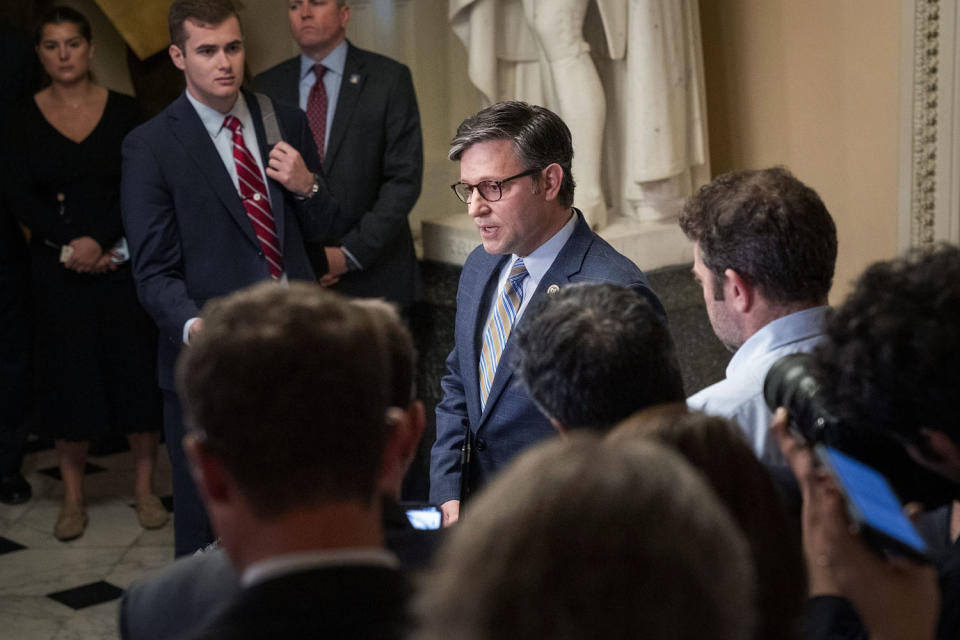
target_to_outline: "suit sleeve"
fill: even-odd
[[[173,199],[151,145],[144,141],[138,131],[134,131],[122,142],[123,170],[121,184],[121,211],[131,254],[131,263],[140,301],[162,331],[171,336],[180,336],[187,320],[200,315],[200,309],[188,293],[184,274],[183,257]]]
[[[348,223],[338,203],[330,193],[322,176],[321,165],[314,141],[305,116],[297,109],[296,114],[296,133],[297,147],[308,169],[320,177],[319,191],[310,198],[295,201],[294,206],[307,254],[315,273],[319,276],[329,272],[324,247],[336,244],[336,239],[346,233]]]
[[[431,451],[430,478],[430,503],[441,504],[449,500],[460,499],[461,477],[460,453],[469,424],[464,384],[460,369],[459,343],[455,341],[454,346],[446,361],[447,374],[441,379],[442,397],[436,408],[436,439]],[[459,300],[463,286],[462,275],[458,289],[457,314],[455,336],[459,336],[461,332],[459,326],[462,322],[459,310],[463,308]]]
[[[807,601],[807,608],[804,618],[801,636],[802,640],[868,640],[868,634],[861,620],[850,602],[844,598],[837,596],[822,595],[813,597]]]
[[[390,246],[401,233],[408,233],[408,217],[420,194],[423,168],[423,156],[421,128],[417,102],[410,72],[406,66],[401,66],[396,83],[390,94],[387,110],[386,135],[382,180],[378,190],[378,196],[370,211],[364,212],[358,224],[342,237],[341,244],[366,268],[374,264],[386,247]]]

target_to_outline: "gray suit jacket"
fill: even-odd
[[[464,265],[458,289],[454,346],[446,362],[447,374],[442,380],[443,397],[436,410],[436,440],[432,449],[430,476],[430,503],[438,504],[461,497],[461,449],[468,434],[472,441],[469,486],[474,491],[520,451],[537,441],[555,434],[553,427],[535,405],[524,385],[514,373],[516,354],[515,343],[509,338],[501,356],[486,405],[480,409],[478,364],[481,338],[491,299],[502,267],[509,256],[488,254],[481,245],[471,253]],[[529,322],[539,301],[553,283],[559,286],[577,282],[610,283],[631,288],[647,298],[656,309],[663,313],[663,308],[640,269],[591,230],[578,211],[579,219],[574,231],[541,281],[519,323]]]
[[[349,295],[364,297],[385,297],[406,308],[420,296],[421,283],[408,218],[420,192],[423,166],[422,137],[417,103],[409,68],[393,60],[348,44],[348,51],[340,90],[323,165],[323,173],[332,194],[342,208],[347,230],[336,244],[344,246],[362,265],[364,269],[344,274],[335,288]],[[254,87],[280,103],[299,107],[300,59],[298,55],[254,77]]]
[[[119,622],[120,636],[125,640],[157,640],[181,637],[189,630],[198,628],[217,613],[240,592],[240,586],[237,574],[225,552],[221,548],[178,560],[150,578],[138,581],[124,592],[119,609]]]

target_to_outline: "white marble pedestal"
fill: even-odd
[[[670,266],[693,262],[692,244],[687,240],[675,220],[648,222],[641,222],[623,217],[615,217],[599,234],[618,251],[627,256],[644,271]],[[423,259],[462,265],[472,250],[481,243],[474,221],[464,213],[422,221]]]

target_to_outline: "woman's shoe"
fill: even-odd
[[[163,527],[169,518],[169,514],[160,500],[155,496],[151,494],[142,499],[138,500],[136,504],[136,510],[139,521],[142,527],[146,529],[157,529]]]
[[[83,535],[88,523],[88,516],[82,509],[76,508],[68,508],[65,506],[61,508],[54,530],[54,536],[59,540],[64,542],[78,538]]]

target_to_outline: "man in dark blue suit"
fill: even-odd
[[[461,180],[452,186],[478,227],[482,243],[465,261],[458,289],[454,347],[447,360],[448,373],[441,381],[444,396],[436,410],[437,438],[432,450],[430,502],[441,505],[446,525],[458,520],[460,502],[524,448],[555,433],[549,421],[538,409],[514,371],[516,349],[510,338],[512,328],[536,311],[537,299],[573,282],[606,282],[627,287],[646,297],[661,315],[664,310],[638,267],[590,230],[581,213],[573,207],[574,181],[570,171],[573,152],[570,131],[556,113],[520,102],[502,102],[487,108],[461,123],[451,144],[450,159],[460,161]]]
[[[379,494],[385,474],[400,475],[412,443],[402,432],[413,435],[401,409],[390,409],[393,365],[384,324],[371,312],[315,284],[291,283],[287,289],[263,283],[213,302],[206,307],[208,325],[178,363],[177,382],[191,426],[184,443],[217,533],[240,577],[241,589],[205,626],[195,638],[339,638],[388,640],[404,637],[408,587],[395,556],[385,549]]]
[[[322,161],[322,173],[345,218],[346,233],[327,246],[317,247],[329,264],[329,271],[314,264],[321,283],[351,296],[388,298],[407,311],[420,294],[421,284],[408,218],[420,192],[423,166],[422,140],[419,113],[410,71],[405,65],[386,57],[355,47],[345,39],[350,10],[345,0],[292,0],[287,3],[291,32],[302,53],[254,77],[254,88],[283,103],[306,111]]]
[[[404,574],[425,568],[443,536],[443,530],[415,530],[398,500],[404,475],[416,451],[425,421],[423,403],[415,399],[415,351],[410,333],[392,305],[380,300],[351,300],[349,306],[366,312],[382,329],[389,353],[391,381],[390,388],[391,422],[384,456],[372,446],[364,446],[365,455],[380,458],[380,518],[386,549],[395,555]],[[191,630],[202,628],[224,604],[237,596],[241,588],[237,572],[222,547],[180,559],[155,574],[128,587],[119,608],[120,637],[126,640],[163,640],[186,637]],[[343,359],[331,358],[331,362],[315,365],[342,382],[337,390],[351,396],[368,394],[371,381],[348,375],[348,361],[366,354],[368,348]],[[294,404],[332,402],[338,395],[314,387],[309,383],[298,385],[305,397],[294,394],[287,400]],[[285,381],[291,387],[310,371],[300,368]],[[368,430],[350,433],[364,445]],[[319,455],[313,459],[315,468],[322,468],[326,462]],[[312,294],[322,299],[340,300],[330,294],[322,295],[313,290]],[[376,335],[369,335],[363,340],[366,345],[374,344]],[[289,426],[278,422],[271,425],[274,430]],[[300,350],[300,356],[316,361],[316,355],[305,356]],[[249,367],[256,372],[258,363]],[[317,327],[324,324],[318,317]],[[349,460],[348,469],[356,462]],[[327,454],[337,457],[336,451]]]
[[[182,448],[183,427],[179,402],[173,390],[173,366],[181,347],[204,328],[200,310],[205,301],[262,280],[315,279],[304,245],[305,237],[321,241],[331,235],[337,209],[316,172],[319,164],[306,120],[301,112],[276,105],[276,120],[285,139],[269,147],[258,100],[240,90],[244,66],[244,45],[239,21],[230,0],[178,0],[170,7],[171,59],[185,73],[186,92],[155,118],[130,133],[123,144],[122,212],[139,298],[160,329],[158,356],[159,382],[164,394],[165,435],[173,469],[175,516],[175,551],[177,556],[195,551],[213,540],[209,522],[185,463]]]

